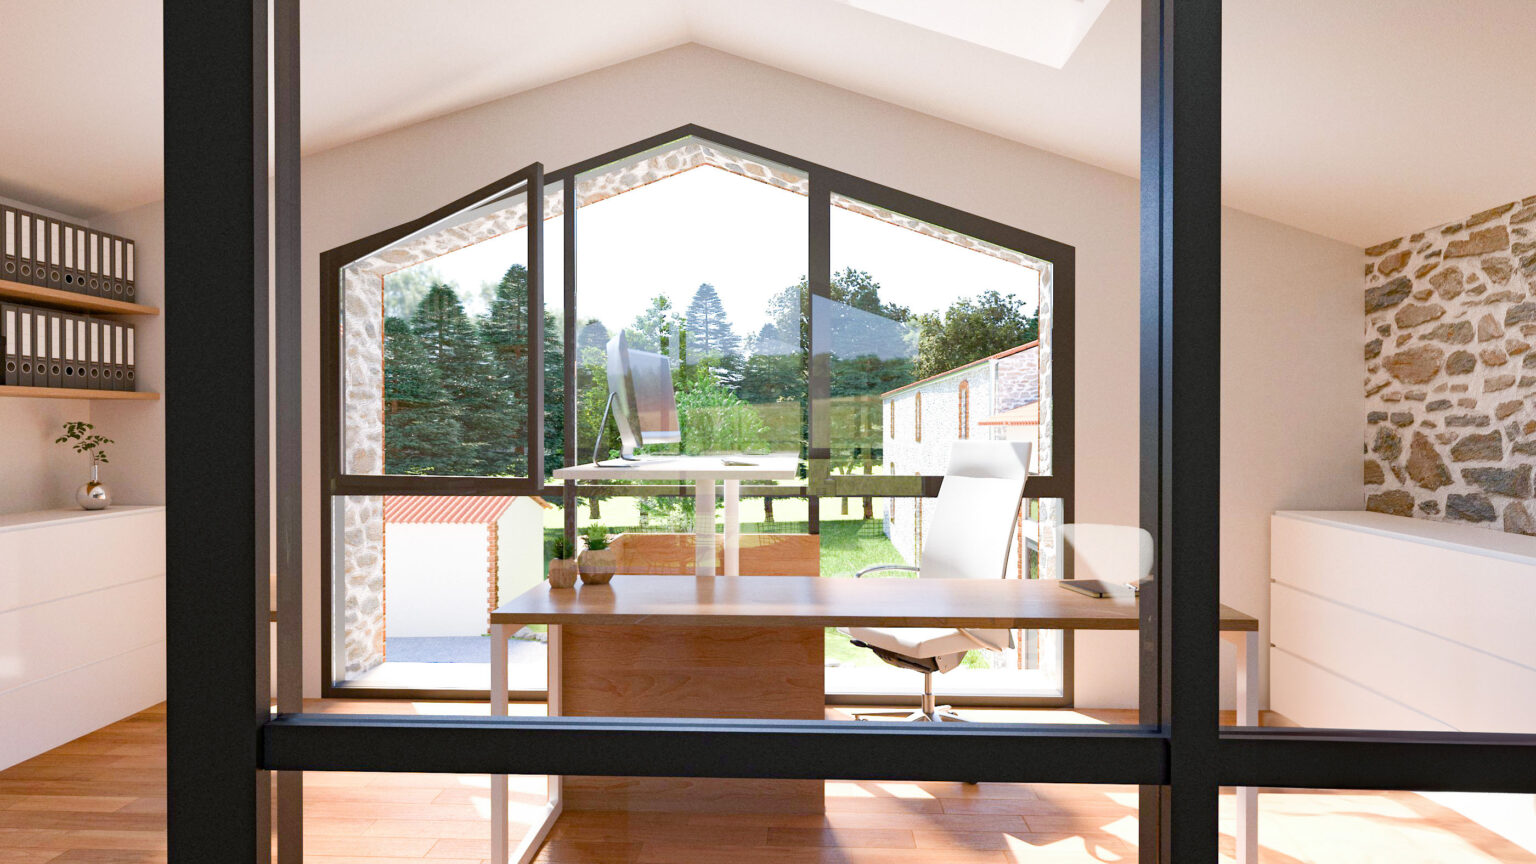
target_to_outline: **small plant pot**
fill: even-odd
[[[549,562],[548,579],[550,589],[569,589],[574,587],[577,581],[578,573],[577,561],[573,559],[554,559]]]
[[[585,584],[596,585],[608,584],[616,572],[616,556],[614,549],[608,549],[583,551],[579,557],[579,568],[581,579]]]

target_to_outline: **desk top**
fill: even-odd
[[[558,480],[716,480],[779,480],[796,478],[799,457],[793,455],[773,454],[768,455],[714,456],[647,456],[637,461],[625,463],[618,459],[607,460],[601,464],[592,463],[558,469],[551,475]],[[725,459],[752,464],[744,465],[726,465]]]
[[[1137,630],[1139,625],[1136,600],[1129,596],[1092,598],[1060,588],[1053,580],[959,580],[882,578],[858,579],[787,576],[706,577],[620,574],[608,585],[551,590],[543,582],[493,611],[489,623],[684,626],[855,626]],[[1256,619],[1222,605],[1221,630],[1257,631]]]

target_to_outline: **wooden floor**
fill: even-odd
[[[626,813],[604,812],[570,814],[560,820],[539,861],[641,864],[824,862],[886,864],[1035,864],[1136,861],[1136,795],[1133,787],[828,781],[826,815]],[[164,862],[165,858],[164,707],[141,713],[0,773],[0,864]],[[482,864],[489,854],[488,778],[472,775],[316,773],[305,776],[306,860],[315,864],[400,864],[410,858],[429,864]],[[1536,857],[1470,821],[1413,793],[1272,793],[1261,796],[1263,864],[1390,862],[1394,864],[1536,863]],[[334,703],[316,703],[311,710],[419,713],[484,713],[485,705]],[[543,795],[542,778],[512,778],[512,818],[530,820]],[[1009,719],[1115,722],[1130,719],[1117,712],[1008,712]],[[1222,796],[1222,848],[1231,855],[1233,796]]]

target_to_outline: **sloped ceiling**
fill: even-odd
[[[323,150],[680,44],[694,42],[1125,174],[1138,171],[1139,2],[1112,0],[1063,68],[1052,68],[865,11],[837,0],[567,0],[558,4],[488,0],[313,0],[304,6],[304,144],[307,152]],[[1536,20],[1530,0],[1374,0],[1368,2],[1229,0],[1225,9],[1224,196],[1235,207],[1362,246],[1536,192],[1536,116],[1529,95],[1536,82]],[[0,28],[10,36],[0,60],[0,194],[83,216],[120,210],[161,196],[160,8],[154,0],[0,0]]]

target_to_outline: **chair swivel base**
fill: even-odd
[[[856,720],[862,720],[873,717],[881,717],[896,718],[908,722],[970,722],[955,713],[950,706],[936,706],[929,710],[919,709],[911,711],[890,711],[856,712],[852,713]]]

